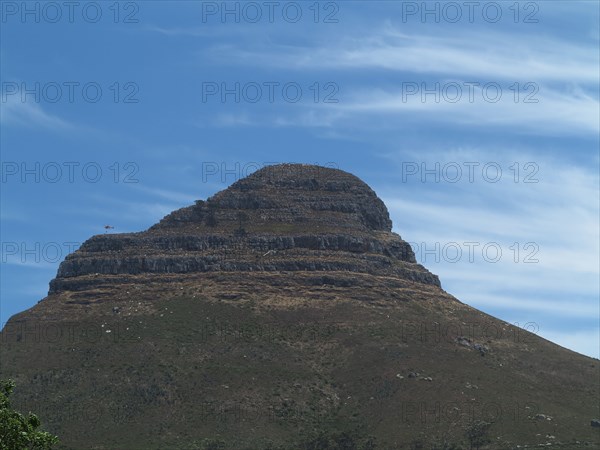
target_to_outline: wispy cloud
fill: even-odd
[[[217,115],[212,121],[212,126],[223,127],[248,126],[256,126],[261,124],[262,120],[251,119],[247,113],[223,113]],[[203,120],[199,125],[203,127],[207,125]]]
[[[141,184],[130,184],[129,186],[133,189],[147,194],[154,197],[158,199],[166,200],[182,204],[190,204],[194,202],[197,198],[196,196],[190,194],[178,192],[166,189],[148,187]]]
[[[301,121],[283,111],[279,119],[282,124],[303,123],[310,127],[324,124],[354,127],[358,124],[389,123],[405,118],[469,126],[504,128],[509,127],[539,134],[587,134],[600,132],[600,105],[597,93],[597,83],[600,73],[595,39],[587,43],[566,41],[544,36],[483,31],[473,31],[439,35],[409,34],[388,22],[382,31],[360,39],[347,35],[337,36],[326,42],[295,44],[221,44],[210,48],[203,56],[226,65],[241,65],[298,72],[303,75],[326,72],[335,80],[337,75],[355,71],[351,81],[340,82],[340,103],[322,104]],[[237,126],[262,125],[246,116],[225,115],[216,119],[220,126]],[[483,89],[489,82],[501,87],[500,98],[496,101],[494,89]],[[373,75],[380,79],[381,71],[388,74],[381,79],[385,82],[373,85]],[[422,97],[425,90],[438,90],[438,100],[431,94]],[[458,97],[454,86],[459,86],[461,91]],[[409,91],[417,86],[418,92]],[[415,117],[416,113],[427,117]]]
[[[71,131],[76,128],[72,123],[57,116],[46,112],[39,104],[30,102],[24,102],[20,100],[20,95],[10,95],[0,105],[0,123],[7,125],[15,125],[35,128],[39,127],[50,130],[57,131]]]
[[[212,35],[216,31],[213,29],[197,27],[164,27],[153,25],[148,25],[144,27],[145,31],[156,33],[166,36],[174,37],[175,36],[198,37],[207,37]]]
[[[588,329],[568,330],[568,331],[553,329],[540,331],[539,335],[566,348],[575,349],[580,353],[597,358],[600,358],[600,329],[596,328]],[[598,311],[592,313],[593,317],[598,315]]]
[[[517,298],[513,295],[495,295],[487,293],[485,294],[475,294],[472,305],[476,305],[480,309],[486,309],[492,307],[497,310],[505,310],[506,312],[525,311],[530,312],[532,321],[539,321],[539,317],[552,316],[559,318],[569,317],[570,318],[588,318],[598,314],[598,309],[597,305],[590,302],[580,301],[568,301],[554,302],[543,299],[530,298],[526,295]]]
[[[584,319],[598,315],[598,281],[600,277],[599,194],[599,177],[593,165],[576,164],[570,161],[536,155],[533,151],[518,153],[490,147],[482,149],[410,152],[387,155],[388,160],[398,167],[395,186],[383,185],[376,188],[388,206],[396,228],[404,239],[434,252],[428,256],[416,255],[421,262],[441,278],[443,286],[463,301],[487,311],[529,311],[532,317],[560,319],[564,317]],[[424,184],[421,173],[409,177],[403,176],[402,162],[417,163],[420,171],[424,168],[431,169],[450,163],[476,162],[480,164],[472,184],[465,175],[457,184],[449,183],[442,178],[437,184],[431,173]],[[522,170],[525,161],[533,161],[539,168],[535,183],[522,183],[524,173],[520,172],[520,183],[513,182],[514,172],[507,168],[518,161]],[[491,161],[504,169],[504,178],[495,184],[482,179],[481,166]],[[489,243],[500,244],[504,255],[494,263],[482,257],[482,246]],[[441,250],[448,243],[457,243],[463,252],[461,259],[453,263],[454,253],[446,258]],[[539,249],[534,258],[539,262],[525,264],[524,257],[529,254],[522,246],[532,241]],[[474,259],[470,261],[469,248],[464,242],[477,242]],[[516,241],[520,252],[515,262],[515,251],[510,249]],[[438,242],[440,250],[435,250]]]
[[[439,122],[469,126],[504,128],[512,127],[516,130],[525,130],[542,134],[569,133],[567,134],[592,133],[597,134],[600,130],[600,104],[598,99],[579,90],[571,90],[559,91],[545,86],[531,85],[537,89],[537,93],[533,95],[533,89],[528,93],[520,93],[521,101],[515,101],[514,92],[509,90],[509,85],[499,85],[502,95],[498,101],[490,101],[490,95],[483,93],[481,86],[472,86],[473,97],[469,92],[470,87],[463,86],[461,82],[450,81],[461,87],[461,91],[450,89],[452,97],[458,98],[457,102],[445,100],[442,93],[436,99],[432,94],[423,97],[421,93],[428,89],[443,92],[444,87],[450,84],[442,83],[436,87],[432,82],[423,87],[419,82],[395,91],[387,91],[380,89],[368,89],[346,97],[342,103],[327,106],[342,113],[340,117],[352,118],[358,116],[385,116],[388,121],[394,117],[408,117],[413,121],[417,113],[430,122]],[[530,94],[535,96],[528,99],[536,102],[527,103],[523,102],[523,97]],[[461,92],[459,97],[453,92]],[[416,89],[416,94],[410,94]]]
[[[334,126],[337,121],[343,117],[343,113],[335,111],[324,112],[311,108],[311,109],[297,113],[288,114],[284,111],[274,114],[270,114],[251,115],[245,112],[235,113],[225,113],[216,115],[209,123],[211,126],[224,127],[246,127],[244,126],[271,128],[286,127],[309,128],[330,128]],[[203,127],[207,126],[206,121],[200,121],[199,126]],[[314,106],[313,102],[310,106]]]
[[[188,38],[203,38],[208,39],[218,37],[230,37],[235,36],[239,38],[241,35],[252,36],[257,28],[238,23],[235,23],[235,26],[229,26],[225,23],[218,22],[218,26],[211,26],[207,24],[203,24],[203,26],[191,26],[187,27],[173,26],[168,26],[148,25],[143,28],[145,31],[173,38],[179,37]]]
[[[598,81],[598,61],[589,55],[596,55],[594,42],[585,45],[557,40],[547,36],[523,35],[509,33],[471,32],[440,36],[406,33],[388,23],[381,32],[360,39],[346,36],[334,38],[325,45],[275,45],[269,44],[268,48],[254,49],[224,45],[212,48],[211,56],[234,63],[249,63],[297,70],[352,69],[381,69],[398,72],[423,74],[454,75],[464,79],[507,80],[526,82],[563,81],[594,84]]]

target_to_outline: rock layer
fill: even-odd
[[[391,231],[392,224],[386,207],[371,188],[356,177],[340,170],[307,165],[285,164],[261,169],[208,199],[173,212],[146,231],[138,233],[100,235],[92,237],[60,265],[57,276],[50,284],[50,293],[83,288],[79,278],[89,275],[136,275],[146,273],[184,273],[226,271],[345,271],[393,276],[440,287],[439,279],[417,263],[411,246]]]

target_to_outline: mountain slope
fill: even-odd
[[[46,298],[29,310],[13,316],[2,331],[0,376],[16,378],[15,406],[37,412],[49,430],[61,437],[65,448],[129,449],[178,448],[319,448],[315,440],[321,432],[341,442],[345,431],[356,444],[337,448],[430,448],[445,441],[468,447],[464,432],[477,420],[491,422],[489,448],[513,448],[543,444],[547,448],[599,448],[600,432],[589,423],[600,416],[599,361],[570,351],[467,306],[444,291],[437,277],[418,264],[409,245],[393,232],[386,206],[366,184],[346,172],[314,166],[289,164],[264,168],[208,199],[172,213],[144,232],[93,236],[62,263]]]

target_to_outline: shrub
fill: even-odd
[[[38,450],[47,450],[52,448],[58,441],[57,437],[49,433],[37,430],[42,425],[37,416],[30,413],[26,416],[12,409],[9,398],[15,386],[14,380],[0,380],[0,450],[13,450],[17,449]]]

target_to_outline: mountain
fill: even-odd
[[[468,433],[476,434],[479,421],[486,422],[488,441],[483,448],[600,448],[600,428],[593,426],[600,415],[599,361],[568,350],[460,302],[442,289],[439,278],[417,263],[410,245],[395,233],[385,205],[368,185],[347,172],[311,165],[287,164],[265,167],[206,200],[178,210],[143,232],[93,236],[62,262],[45,298],[32,308],[12,317],[2,331],[0,378],[15,378],[14,406],[20,410],[37,412],[48,430],[60,436],[65,449],[401,449],[470,448]]]

